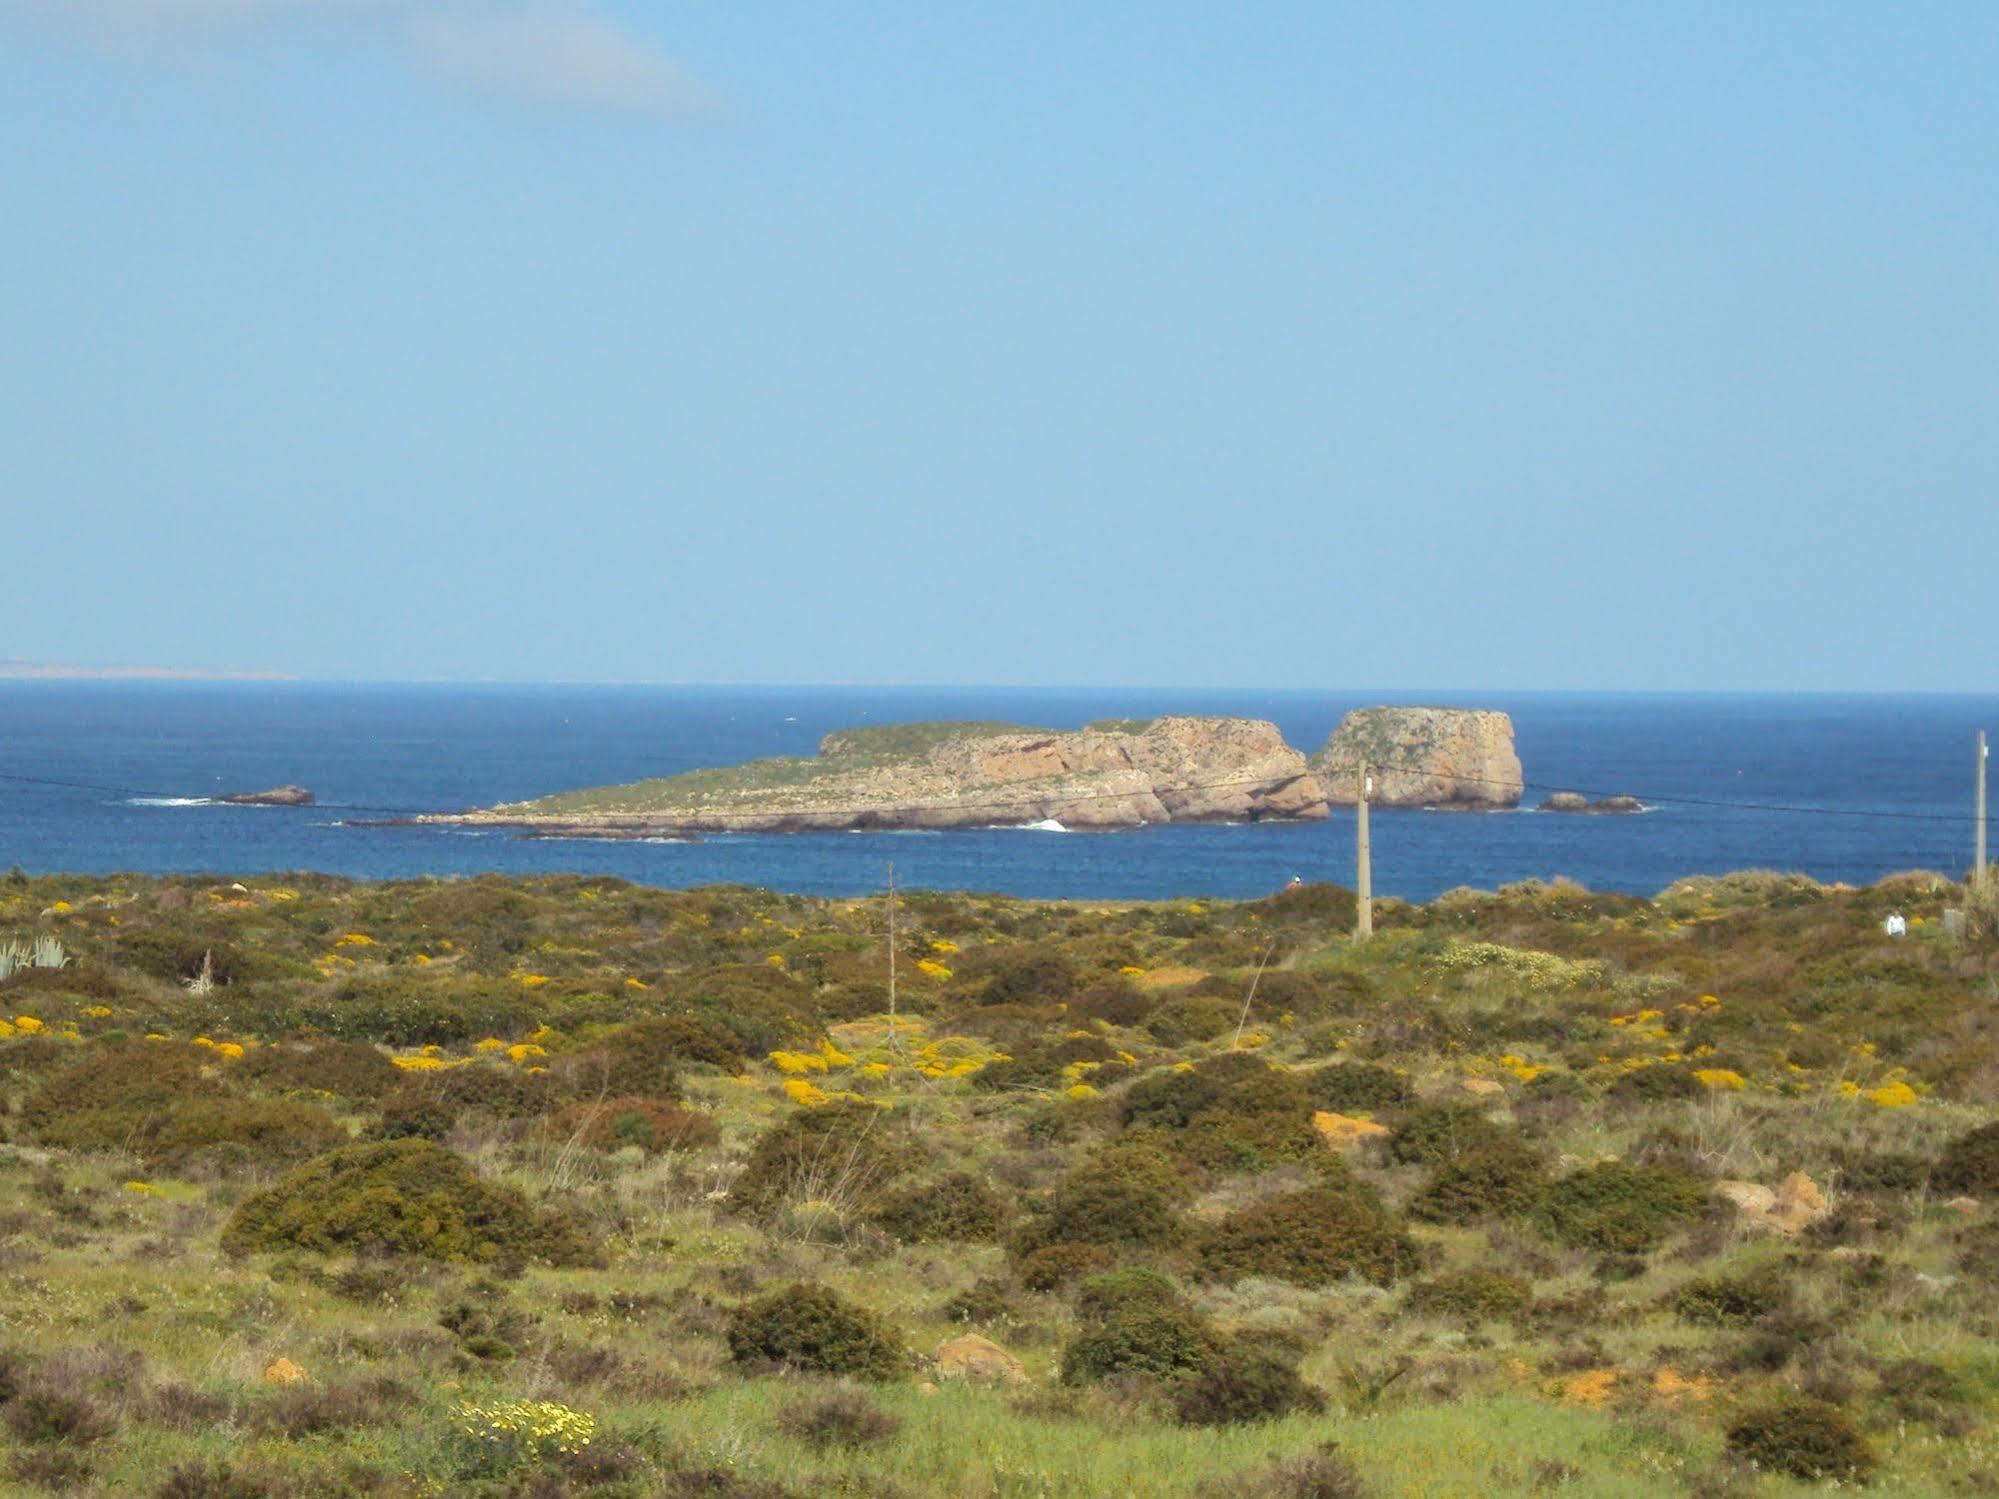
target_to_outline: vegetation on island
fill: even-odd
[[[989,1496],[1787,1495],[1830,1484],[1940,1497],[1999,1489],[1999,1025],[1991,899],[1923,873],[1856,890],[1749,872],[1681,881],[1651,900],[1537,882],[1378,908],[1376,936],[1355,942],[1349,892],[1309,885],[1253,902],[1064,903],[911,891],[900,898],[891,996],[883,901],[822,900],[735,887],[666,892],[602,876],[360,883],[313,875],[245,879],[42,877],[0,881],[0,1490],[112,1495]]]

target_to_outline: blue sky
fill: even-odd
[[[613,0],[0,0],[0,512],[10,541],[0,658],[260,669],[349,678],[1992,690],[1984,583],[1999,552],[1999,6],[1813,4],[649,5]]]

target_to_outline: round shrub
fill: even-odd
[[[869,1216],[875,1224],[897,1240],[907,1243],[952,1242],[990,1242],[997,1236],[1005,1214],[1003,1201],[993,1189],[968,1173],[956,1172],[925,1182],[891,1187],[878,1198]]]
[[[730,1192],[731,1207],[747,1217],[774,1217],[793,1202],[806,1200],[858,1202],[873,1197],[916,1160],[901,1120],[874,1105],[841,1101],[800,1109],[774,1123],[758,1139]]]
[[[676,1015],[638,1021],[616,1032],[603,1043],[605,1049],[622,1054],[660,1058],[713,1067],[730,1074],[741,1073],[746,1057],[739,1037],[714,1021],[691,1015]]]
[[[796,1371],[879,1380],[899,1379],[910,1365],[901,1336],[867,1309],[850,1302],[823,1284],[799,1282],[740,1306],[732,1315],[726,1336],[734,1362],[750,1366],[775,1366]]]
[[[1388,1068],[1368,1062],[1348,1062],[1322,1067],[1305,1075],[1306,1085],[1315,1104],[1319,1109],[1348,1114],[1404,1108],[1414,1100],[1407,1078]]]
[[[198,1104],[183,1104],[148,1121],[148,1127],[129,1142],[143,1158],[153,1163],[178,1164],[197,1158],[218,1163],[257,1164],[288,1164],[319,1155],[349,1142],[348,1132],[323,1110],[313,1105],[287,1100],[218,1099]]]
[[[1321,1286],[1353,1275],[1383,1286],[1414,1270],[1420,1260],[1413,1242],[1367,1193],[1350,1188],[1307,1188],[1266,1198],[1230,1214],[1203,1234],[1197,1248],[1199,1272],[1206,1278],[1232,1281],[1256,1275],[1308,1287]]]
[[[1936,1187],[1945,1192],[1981,1196],[1999,1193],[1999,1121],[1978,1127],[1950,1141],[1941,1154],[1932,1178]]]
[[[1189,1068],[1156,1071],[1138,1080],[1125,1094],[1123,1105],[1124,1122],[1131,1127],[1184,1128],[1201,1114],[1218,1108],[1239,1115],[1266,1113],[1292,1113],[1307,1117],[1312,1111],[1311,1096],[1302,1077],[1272,1067],[1249,1052],[1227,1052]]]
[[[1661,1102],[1697,1098],[1703,1094],[1704,1088],[1688,1068],[1669,1065],[1653,1065],[1627,1071],[1615,1080],[1607,1091],[1607,1097],[1618,1102]]]
[[[1389,1138],[1389,1153],[1394,1160],[1406,1164],[1438,1165],[1478,1149],[1515,1138],[1511,1131],[1489,1119],[1477,1106],[1468,1103],[1453,1103],[1425,1105],[1410,1112]]]
[[[1266,1348],[1233,1344],[1219,1350],[1180,1380],[1174,1392],[1174,1413],[1180,1424],[1191,1426],[1220,1426],[1277,1419],[1297,1411],[1316,1412],[1324,1409],[1324,1397],[1299,1377],[1295,1365]]]
[[[1164,1305],[1139,1305],[1087,1324],[1064,1351],[1060,1376],[1064,1383],[1083,1383],[1115,1376],[1141,1375],[1168,1376],[1201,1367],[1214,1354],[1219,1340],[1213,1330],[1193,1309],[1177,1299]]]
[[[1051,1049],[1028,1047],[1005,1059],[989,1063],[971,1075],[969,1081],[975,1089],[996,1092],[1050,1090],[1063,1085],[1065,1063],[1057,1058]]]
[[[226,1096],[227,1089],[207,1071],[214,1059],[206,1049],[175,1041],[130,1041],[95,1047],[78,1054],[78,1061],[34,1088],[21,1105],[21,1120],[38,1140],[51,1145],[116,1145],[144,1130],[149,1118],[183,1103],[212,1101]]]
[[[1509,1318],[1524,1310],[1531,1301],[1531,1287],[1523,1277],[1488,1268],[1475,1268],[1438,1275],[1411,1285],[1404,1306],[1414,1314],[1448,1317],[1470,1323]]]
[[[1147,1267],[1133,1266],[1090,1276],[1079,1285],[1075,1308],[1078,1319],[1090,1323],[1101,1323],[1129,1313],[1178,1305],[1183,1299],[1180,1290],[1166,1275]]]
[[[402,1082],[386,1103],[391,1108],[413,1100],[431,1101],[456,1113],[477,1110],[503,1119],[530,1119],[546,1113],[557,1103],[556,1087],[550,1075],[507,1066],[475,1062],[423,1072],[404,1073]]]
[[[1312,1162],[1339,1163],[1339,1158],[1305,1113],[1239,1113],[1226,1109],[1209,1109],[1196,1116],[1186,1128],[1165,1138],[1174,1154],[1210,1172],[1226,1174],[1263,1171],[1280,1164]]]
[[[1822,1401],[1794,1397],[1746,1410],[1728,1429],[1725,1441],[1730,1454],[1768,1470],[1810,1481],[1862,1479],[1876,1465],[1870,1443],[1843,1411]]]
[[[267,1089],[331,1095],[350,1100],[376,1102],[396,1090],[405,1075],[378,1048],[361,1042],[322,1041],[309,1046],[277,1045],[252,1049],[237,1065],[245,1078]]]
[[[593,1149],[613,1151],[633,1145],[652,1153],[707,1147],[719,1141],[719,1130],[712,1116],[652,1097],[615,1098],[574,1104],[548,1117],[542,1128],[548,1138],[577,1141]]]
[[[1781,1284],[1769,1275],[1737,1276],[1723,1275],[1689,1281],[1672,1298],[1673,1311],[1684,1321],[1703,1326],[1742,1326],[1756,1321],[1780,1309],[1786,1300]]]
[[[1161,1045],[1175,1047],[1211,1040],[1231,1030],[1237,1025],[1241,1010],[1240,1000],[1215,996],[1187,995],[1161,1004],[1144,1022],[1144,1028]]]
[[[222,1248],[233,1254],[285,1249],[410,1256],[480,1263],[537,1260],[560,1265],[590,1263],[596,1256],[586,1239],[561,1214],[536,1212],[517,1189],[484,1181],[455,1153],[427,1141],[411,1139],[343,1147],[295,1169],[268,1188],[242,1199],[222,1232]]]
[[[1110,1268],[1116,1262],[1113,1252],[1104,1245],[1092,1243],[1054,1242],[1033,1250],[1021,1259],[1017,1273],[1022,1285],[1030,1291],[1043,1292],[1055,1291],[1072,1281]]]
[[[1178,1243],[1185,1233],[1179,1211],[1191,1194],[1188,1185],[1171,1158],[1156,1149],[1126,1144],[1107,1148],[1081,1162],[1052,1191],[1045,1220],[1032,1233],[1031,1249],[1046,1243],[1088,1243],[1158,1247]]]
[[[1572,1247],[1622,1254],[1644,1253],[1657,1245],[1673,1228],[1698,1214],[1709,1199],[1707,1184],[1699,1177],[1675,1168],[1606,1161],[1577,1171],[1555,1182],[1544,1196],[1538,1213],[1545,1229],[1557,1240]]]
[[[1466,1223],[1529,1211],[1539,1202],[1549,1183],[1537,1153],[1516,1139],[1503,1137],[1440,1164],[1408,1207],[1413,1216],[1433,1222]]]

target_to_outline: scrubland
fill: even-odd
[[[13,877],[0,894],[0,1489],[126,1495],[1081,1496],[1776,1495],[1835,1485],[1922,1496],[1998,1493],[1999,963],[1975,899],[1940,875],[1908,874],[1859,891],[1756,873],[1683,881],[1650,900],[1537,883],[1381,908],[1375,937],[1352,941],[1352,895],[1312,885],[1261,901],[1086,905],[917,892],[899,899],[891,996],[887,907],[732,887],[672,892],[586,877],[365,884],[308,875],[248,879]]]

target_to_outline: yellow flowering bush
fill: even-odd
[[[1746,1085],[1745,1079],[1733,1070],[1716,1068],[1696,1069],[1693,1076],[1703,1086],[1714,1091],[1734,1091],[1743,1089]]]
[[[45,1029],[44,1022],[34,1017],[23,1015],[15,1016],[13,1023],[16,1030],[23,1034],[32,1035],[41,1032]]]
[[[918,970],[927,976],[940,981],[947,980],[953,976],[953,970],[943,963],[926,957],[917,963]]]
[[[356,931],[351,931],[341,935],[335,942],[335,947],[367,947],[377,945],[375,939],[364,933]]]
[[[1919,1094],[1904,1080],[1895,1080],[1865,1092],[1865,1096],[1869,1101],[1882,1108],[1900,1108],[1912,1106],[1919,1101]]]
[[[543,1462],[558,1457],[576,1455],[589,1445],[596,1431],[596,1417],[555,1402],[520,1400],[461,1404],[452,1410],[450,1418],[456,1434],[469,1448],[474,1467],[490,1471]]]

